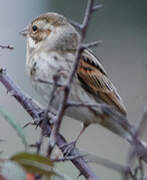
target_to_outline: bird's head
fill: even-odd
[[[43,46],[42,45],[47,47],[50,49],[64,49],[62,50],[71,49],[76,49],[79,39],[79,34],[75,29],[70,23],[68,23],[67,19],[63,16],[56,13],[46,13],[41,15],[32,21],[32,24],[31,22],[23,32],[22,30],[22,35],[24,35],[27,37],[28,45],[30,48],[34,48],[39,45],[39,46]]]

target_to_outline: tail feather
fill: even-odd
[[[126,117],[117,112],[109,107],[108,108],[107,106],[103,108],[103,111],[107,116],[103,122],[100,124],[103,126],[120,136],[124,138],[128,141],[130,145],[134,147],[134,151],[136,152],[137,156],[141,158],[147,163],[147,143],[143,141],[136,137],[135,136],[136,131],[135,127],[131,125]]]

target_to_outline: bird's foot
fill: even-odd
[[[41,111],[37,113],[35,119],[34,117],[33,121],[27,123],[22,127],[24,128],[30,126],[28,125],[36,126],[36,129],[40,124],[41,126],[43,119],[44,121],[44,111]]]
[[[63,156],[66,157],[70,156],[71,152],[75,149],[76,143],[76,141],[74,141],[70,143],[66,143],[59,147],[63,150],[62,153],[63,151]]]

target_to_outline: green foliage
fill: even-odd
[[[27,145],[28,147],[27,141],[24,134],[23,130],[16,120],[11,117],[11,115],[9,115],[9,114],[6,110],[1,107],[0,108],[0,114],[11,126],[16,132],[17,133],[19,138],[21,139],[23,144],[24,144],[25,148],[26,151],[27,149]]]
[[[38,174],[47,176],[49,178],[54,175],[58,175],[56,174],[58,173],[54,172],[53,167],[53,162],[49,159],[43,156],[31,153],[27,153],[23,152],[25,153],[20,153],[15,155],[11,157],[11,161],[12,160],[16,162],[22,166],[25,170],[34,174]]]
[[[56,170],[55,170],[53,161],[48,158],[41,155],[30,153],[23,152],[12,156],[11,159],[13,161],[14,161],[20,165],[28,172],[30,172],[34,174],[44,175],[45,176],[50,180],[51,177],[56,177],[56,179],[65,180],[70,180],[69,178],[61,174]]]

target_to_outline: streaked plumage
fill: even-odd
[[[79,66],[77,74],[78,74],[78,78],[81,82],[81,85],[92,94],[96,97],[97,97],[104,102],[110,105],[113,105],[116,109],[116,110],[125,115],[126,115],[126,110],[121,98],[120,97],[114,86],[110,80],[106,72],[100,63],[98,59],[93,55],[91,51],[85,50],[82,55]]]
[[[40,83],[37,79],[40,79],[48,81],[52,81],[53,77],[57,72],[60,73],[60,82],[65,83],[72,68],[75,58],[76,49],[80,38],[79,34],[72,25],[67,22],[66,18],[58,14],[54,13],[47,13],[42,15],[37,18],[28,26],[27,39],[27,56],[26,67],[31,80],[35,88],[39,92],[46,102],[48,102],[52,89],[52,85]],[[87,49],[83,51],[81,56],[79,66],[73,82],[69,98],[69,100],[79,102],[87,103],[96,104],[97,102],[104,103],[114,106],[117,111],[126,116],[126,110],[124,105],[116,89],[110,80],[107,74],[97,57],[94,56],[91,50]],[[108,117],[104,114],[102,114],[101,110],[93,107],[89,108],[79,108],[73,107],[66,110],[66,115],[74,118],[81,121],[85,124],[98,123],[109,129],[114,132],[122,136],[128,136],[127,131],[117,124],[114,124],[114,121],[110,121]],[[52,106],[56,109],[59,107],[62,94],[62,91],[59,86]],[[35,26],[38,28],[34,32]]]

